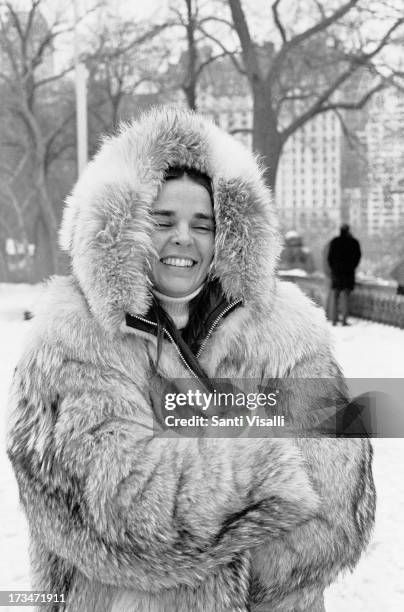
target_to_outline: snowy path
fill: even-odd
[[[404,439],[374,439],[374,476],[377,493],[377,506],[375,531],[370,545],[353,574],[346,575],[328,589],[326,597],[326,612],[401,612],[404,608],[404,480],[402,476],[404,465]],[[404,378],[404,331],[390,327],[365,321],[357,320],[353,326],[345,328],[331,328],[335,343],[336,355],[346,377],[381,378]]]
[[[401,612],[404,608],[404,521],[401,514],[404,504],[404,481],[402,474],[404,459],[404,439],[375,439],[374,444],[375,452],[374,473],[378,496],[376,526],[371,545],[353,574],[344,576],[328,590],[326,596],[327,612]],[[0,461],[0,590],[30,589],[26,523],[18,504],[17,486],[4,451],[4,426],[7,391],[12,372],[22,346],[24,335],[31,322],[22,321],[22,313],[35,299],[35,288],[20,286],[10,288],[0,284],[0,405],[3,414],[0,420],[0,434],[1,438]],[[404,331],[381,325],[357,320],[352,327],[331,328],[337,357],[347,377],[362,377],[366,378],[397,377],[404,378]],[[29,611],[28,607],[20,608],[12,607],[10,611],[19,609]]]

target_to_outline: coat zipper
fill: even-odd
[[[214,330],[223,316],[236,305],[242,302],[242,300],[236,300],[236,301],[227,306],[217,317],[212,324],[210,328],[197,353],[196,357],[199,358]]]
[[[184,364],[190,373],[198,380],[199,380],[199,378],[189,365],[188,363],[183,356],[179,348],[169,332],[167,330],[164,326],[162,331],[166,334],[170,341],[174,346],[176,350],[179,355],[181,360]],[[154,326],[157,327],[157,324],[152,321],[150,321],[138,315],[130,315],[134,318],[137,318],[143,322]]]
[[[222,318],[231,309],[238,304],[242,302],[242,300],[237,300],[227,306],[216,318],[212,324],[197,353],[195,357],[199,358],[201,354],[212,334],[214,330]],[[179,348],[174,340],[171,335],[165,327],[163,327],[163,331],[169,339],[174,346],[176,350],[179,355],[181,360],[184,364],[189,372],[198,380],[200,380],[196,373],[191,368],[186,360],[183,356]],[[152,325],[157,328],[157,324],[142,317],[138,315],[130,315],[146,323]]]
[[[179,348],[169,332],[164,328],[164,331],[174,346],[178,353],[182,361],[185,365],[186,367],[196,379],[200,382],[201,382],[199,378],[189,365],[188,363],[183,356]]]

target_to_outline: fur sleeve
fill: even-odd
[[[329,585],[343,568],[353,569],[369,541],[374,522],[375,508],[375,491],[372,473],[372,447],[368,439],[337,438],[314,434],[313,423],[320,414],[320,423],[324,408],[331,405],[329,399],[334,400],[334,407],[340,405],[341,399],[347,398],[347,388],[340,371],[330,355],[326,361],[324,355],[303,358],[291,371],[288,379],[283,384],[288,386],[288,392],[284,394],[285,403],[281,408],[297,426],[311,430],[314,435],[304,436],[297,440],[305,460],[307,472],[321,501],[320,514],[269,546],[264,545],[255,552],[254,567],[257,573],[255,596],[256,609],[261,610],[260,605],[270,605],[277,610],[295,609],[298,601],[304,611],[305,597],[321,596],[324,587]]]
[[[302,464],[301,453],[291,440],[230,440],[167,438],[155,436],[141,416],[147,409],[144,398],[136,388],[121,390],[111,371],[106,378],[89,365],[61,358],[53,360],[44,348],[40,354],[26,355],[18,366],[13,385],[12,417],[9,431],[8,452],[19,484],[20,496],[28,518],[32,537],[43,546],[76,567],[89,578],[123,587],[154,591],[179,584],[195,584],[239,552],[257,546],[265,538],[276,538],[315,515],[318,501]],[[130,409],[123,410],[128,401]]]

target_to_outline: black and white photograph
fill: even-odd
[[[404,2],[397,0],[0,0],[0,609],[65,612],[401,612],[404,608],[404,237]]]

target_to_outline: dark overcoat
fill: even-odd
[[[342,290],[346,289],[350,291],[354,290],[355,280],[355,271],[361,259],[361,251],[359,241],[348,232],[341,232],[341,235],[331,240],[328,253],[328,262],[331,273],[332,289]]]

